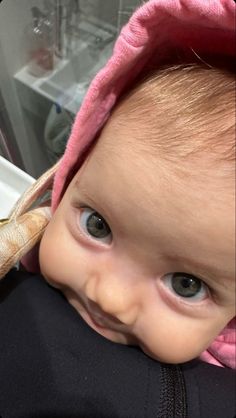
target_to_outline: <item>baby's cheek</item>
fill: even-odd
[[[63,290],[63,288],[70,288],[77,293],[79,293],[84,284],[88,275],[88,271],[92,262],[91,257],[89,258],[87,253],[75,239],[72,235],[64,221],[63,217],[59,216],[55,216],[50,222],[45,232],[41,241],[39,254],[40,268],[41,272],[48,282],[53,286]]]
[[[145,330],[142,335],[139,336],[140,346],[144,352],[153,358],[166,363],[182,363],[193,359],[197,357],[207,348],[218,333],[211,328],[211,323],[202,325],[202,319],[198,321],[191,318],[176,317],[171,318],[171,315],[167,316],[162,315],[162,318],[157,321],[155,329],[151,326],[144,328]]]
[[[50,283],[56,287],[60,287],[60,283],[62,285],[69,276],[68,263],[68,246],[66,245],[66,241],[59,225],[53,219],[49,224],[44,234],[40,244],[39,255],[40,270],[43,275]]]

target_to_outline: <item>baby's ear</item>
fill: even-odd
[[[27,269],[29,263],[29,271],[34,271],[30,269],[32,268],[34,263],[36,268],[38,262],[37,252],[35,246],[40,240],[51,217],[51,211],[49,207],[41,207],[25,213],[17,218],[3,224],[0,228],[0,278],[2,278],[15,264],[23,258],[23,264]],[[33,249],[32,253],[29,252]]]

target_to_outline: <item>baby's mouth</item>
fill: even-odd
[[[117,327],[117,325],[124,325],[120,320],[113,316],[102,311],[98,305],[94,302],[90,300],[87,300],[86,307],[87,310],[89,315],[96,325],[101,326],[99,327],[113,328],[113,326]]]
[[[76,293],[70,289],[66,288],[64,291],[64,293],[69,302],[74,306],[81,316],[85,321],[90,326],[99,333],[105,336],[113,341],[117,340],[114,338],[110,338],[107,333],[110,332],[120,333],[122,334],[127,333],[126,326],[125,324],[115,317],[111,315],[106,313],[101,309],[97,303],[87,298],[87,296],[83,294]],[[121,342],[120,340],[116,342]]]
[[[125,323],[121,321],[117,318],[111,315],[106,313],[92,300],[88,299],[86,295],[82,295],[74,292],[69,289],[65,289],[64,293],[69,303],[73,306],[88,325],[99,334],[103,336],[109,340],[118,343],[128,345],[138,345],[136,338],[131,334]]]

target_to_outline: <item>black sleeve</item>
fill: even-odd
[[[68,303],[62,294],[48,285],[42,277],[12,270],[0,283],[0,418],[60,418],[228,418],[233,418],[235,414],[235,375],[233,371],[195,361],[181,366],[173,366],[161,364],[151,359],[135,347],[129,347],[113,343],[102,337],[88,327],[73,308]]]

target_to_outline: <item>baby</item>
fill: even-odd
[[[185,362],[201,355],[225,327],[224,333],[212,345],[212,351],[204,353],[203,358],[216,364],[235,367],[235,332],[233,319],[235,315],[235,169],[234,165],[235,107],[235,80],[231,65],[234,50],[233,15],[233,1],[220,2],[186,1],[181,3],[180,11],[171,1],[151,0],[136,13],[117,41],[113,57],[92,84],[74,125],[67,149],[56,175],[53,192],[53,214],[40,243],[39,258],[40,270],[47,281],[62,292],[87,323],[100,334],[115,342],[140,346],[145,353],[162,362],[175,363]],[[230,321],[233,328],[225,328]]]
[[[42,239],[40,247],[40,265],[42,273],[49,283],[61,289],[68,300],[92,328],[110,340],[121,343],[138,345],[150,356],[164,362],[177,363],[186,361],[200,355],[235,315],[234,216],[234,156],[233,152],[234,134],[234,76],[225,71],[206,67],[199,65],[169,67],[146,79],[118,104],[101,133],[99,139],[68,187]]]

